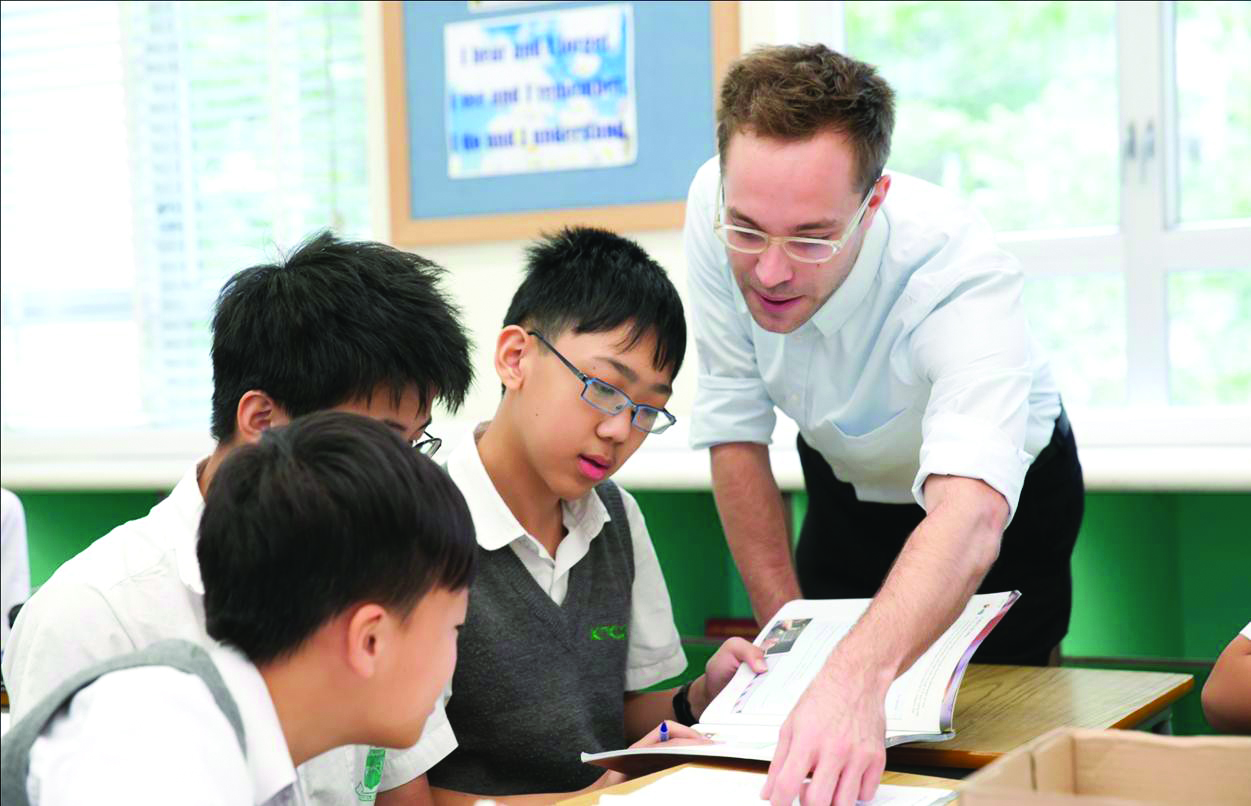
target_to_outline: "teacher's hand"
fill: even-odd
[[[761,797],[770,800],[774,806],[791,806],[798,796],[803,806],[854,806],[857,799],[870,800],[876,792],[885,766],[885,727],[884,704],[888,682],[884,687],[880,675],[839,658],[837,651],[800,699],[783,725]],[[809,774],[813,779],[805,786],[804,781]]]

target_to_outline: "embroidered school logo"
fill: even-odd
[[[362,780],[357,784],[355,790],[359,802],[370,803],[375,802],[377,790],[381,780],[385,755],[385,748],[370,748],[365,761],[365,768]]]
[[[626,627],[622,625],[602,625],[591,628],[591,639],[596,641],[607,640],[624,640],[627,635]]]

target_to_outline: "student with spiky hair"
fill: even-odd
[[[730,639],[708,663],[705,674],[677,690],[644,691],[686,667],[663,577],[641,511],[632,497],[609,480],[651,434],[659,435],[675,421],[665,407],[686,349],[686,329],[681,300],[663,269],[632,241],[601,230],[575,227],[540,240],[529,249],[525,279],[516,291],[495,346],[495,369],[505,390],[494,417],[476,442],[469,440],[450,456],[447,469],[465,496],[475,523],[481,569],[473,586],[447,713],[459,747],[427,774],[437,803],[468,803],[481,795],[500,796],[511,805],[552,801],[552,794],[611,784],[617,777],[580,762],[579,754],[657,741],[661,721],[673,737],[697,739],[688,728],[744,661],[763,671],[763,653],[743,639]]]
[[[3,742],[2,787],[4,804],[50,806],[84,804],[246,803],[274,806],[301,802],[296,765],[347,743],[400,747],[415,743],[455,665],[457,637],[477,559],[472,524],[463,498],[447,475],[377,420],[344,412],[319,412],[266,431],[258,443],[240,446],[224,461],[205,501],[197,547],[207,631],[219,646],[169,639],[76,673],[23,715]]]
[[[213,399],[211,432],[218,445],[211,455],[193,465],[170,494],[145,517],[122,525],[64,564],[23,608],[4,653],[4,675],[15,720],[69,676],[96,663],[174,637],[207,646],[196,530],[205,497],[221,464],[240,446],[256,442],[267,429],[323,408],[352,411],[381,421],[420,452],[432,453],[440,442],[429,435],[430,411],[437,400],[453,411],[463,402],[472,380],[468,338],[455,309],[441,288],[442,269],[424,258],[378,243],[345,241],[323,232],[304,243],[282,261],[243,269],[224,284],[212,322]],[[301,769],[302,788],[316,804],[358,804],[358,787],[366,775],[367,748],[353,748],[312,760]],[[430,721],[422,750],[388,751],[378,791],[397,797],[420,774],[453,749],[454,740],[439,712]]]

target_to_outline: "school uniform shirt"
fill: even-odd
[[[568,587],[570,572],[587,553],[610,515],[593,490],[577,500],[562,502],[563,524],[567,532],[553,556],[522,527],[499,494],[486,471],[474,441],[469,438],[450,454],[446,468],[465,498],[474,522],[478,545],[490,552],[507,546],[517,556],[538,585],[558,605],[563,604]],[[635,570],[628,635],[626,689],[634,692],[681,673],[687,665],[673,618],[669,594],[641,511],[630,493],[620,490],[632,540]]]
[[[13,721],[17,720],[70,675],[97,662],[144,648],[163,639],[180,638],[208,648],[216,644],[206,633],[203,605],[203,589],[196,551],[198,526],[203,507],[196,466],[191,468],[169,495],[144,517],[119,526],[60,567],[23,608],[4,652],[3,673],[10,695]],[[303,787],[311,803],[344,806],[358,803],[355,787],[364,777],[368,747],[343,747],[310,760],[299,768]],[[428,720],[419,746],[405,750],[387,750],[379,792],[397,787],[424,773],[457,746],[440,702]],[[170,796],[179,801],[184,793],[176,790]]]
[[[0,489],[0,648],[7,645],[9,630],[8,614],[11,608],[25,601],[29,597],[30,587],[28,549],[24,510],[17,496],[6,489]]]
[[[844,282],[807,322],[788,334],[769,333],[756,324],[732,275],[725,248],[712,229],[719,197],[719,168],[716,156],[699,169],[689,190],[684,236],[689,278],[689,298],[698,353],[698,376],[690,439],[696,450],[731,441],[769,444],[778,407],[798,424],[803,439],[823,456],[838,478],[853,485],[861,501],[924,504],[923,484],[932,473],[980,479],[1003,494],[1014,514],[1025,475],[1035,456],[1048,444],[1061,402],[1046,359],[1030,335],[1022,302],[1023,276],[1014,258],[996,246],[989,226],[971,207],[934,185],[894,172],[884,204],[865,235],[861,252]],[[821,271],[815,266],[796,265],[796,272]]]
[[[232,649],[217,647],[209,653],[240,713],[246,740],[246,757],[234,731],[202,678],[170,667],[146,666],[111,672],[79,691],[31,745],[27,786],[31,806],[75,806],[85,804],[177,803],[190,805],[254,804],[258,806],[297,806],[306,802],[268,689],[256,667]]]

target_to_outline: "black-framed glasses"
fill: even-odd
[[[431,435],[427,432],[422,440],[411,440],[411,447],[419,453],[427,457],[432,458],[440,448],[442,444],[442,439]]]
[[[665,409],[636,403],[624,392],[611,384],[583,373],[559,352],[537,331],[528,331],[529,335],[533,336],[545,345],[584,385],[581,397],[585,402],[600,411],[613,416],[628,408],[632,410],[631,424],[635,429],[652,434],[660,433],[676,423],[676,418]]]

